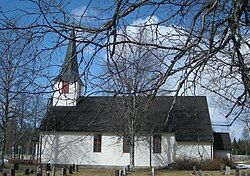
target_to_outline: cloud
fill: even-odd
[[[86,16],[87,14],[86,6],[81,6],[77,8],[76,8],[71,11],[71,15],[72,14],[74,19],[78,22],[79,22],[83,19],[82,18]]]

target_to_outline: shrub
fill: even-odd
[[[215,159],[211,161],[210,159],[203,160],[199,160],[194,158],[182,157],[183,158],[179,158],[174,162],[173,167],[173,169],[184,170],[193,170],[193,166],[196,166],[196,170],[220,170],[222,164],[225,168],[225,166],[229,166],[233,167],[233,165],[231,161],[219,158],[215,158]]]

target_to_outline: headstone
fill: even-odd
[[[10,170],[10,174],[11,176],[15,176],[15,169],[13,168],[11,169]]]
[[[126,167],[126,171],[129,172],[130,170],[130,166],[128,164]]]
[[[72,167],[73,172],[76,172],[75,168],[75,164],[73,164]]]
[[[197,174],[196,167],[197,166],[193,166],[193,174],[196,175]]]
[[[19,169],[19,163],[18,162],[14,162],[13,167],[16,171],[17,170]]]
[[[49,171],[51,171],[51,167],[50,163],[47,163],[46,166],[46,172]]]
[[[220,172],[223,173],[224,169],[224,165],[221,165],[220,168]]]
[[[151,176],[155,176],[155,168],[152,168],[151,172]]]
[[[79,165],[76,165],[76,170],[75,168],[76,172],[79,172]]]
[[[37,168],[37,176],[41,176],[42,174],[42,169],[41,165],[38,165]]]
[[[202,176],[202,171],[200,169],[198,172],[198,176]]]
[[[52,167],[52,174],[50,175],[55,176],[56,170],[56,168],[54,167]]]
[[[5,172],[3,172],[3,176],[7,176],[7,173]]]
[[[73,168],[71,164],[69,167],[69,174],[73,174]]]
[[[124,176],[123,171],[124,170],[119,170],[119,172],[120,176]]]
[[[126,176],[126,167],[123,167],[123,175]]]
[[[236,168],[235,172],[235,176],[240,176],[240,173],[238,168]]]
[[[24,175],[29,175],[29,169],[27,168],[25,169],[24,170]]]
[[[115,170],[115,176],[121,176],[119,174],[119,170]]]
[[[34,169],[30,169],[29,173],[32,174],[34,174]]]
[[[228,166],[226,166],[226,170],[225,175],[230,175],[231,173],[231,168]]]
[[[50,171],[46,171],[46,176],[50,176]]]
[[[66,168],[64,168],[66,167],[62,168],[62,176],[65,176],[66,174]]]
[[[3,172],[3,169],[0,165],[0,172]]]

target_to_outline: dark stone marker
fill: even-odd
[[[52,169],[52,174],[50,175],[55,176],[56,171],[56,167],[54,165]]]
[[[13,165],[13,168],[16,170],[20,169],[19,168],[19,163],[15,162]]]
[[[128,164],[126,167],[126,171],[129,172],[130,170],[130,166]]]
[[[42,174],[40,173],[36,173],[36,176],[42,176]]]
[[[66,167],[62,168],[62,175],[65,176],[66,174],[66,168],[64,168]]]
[[[73,168],[71,164],[69,167],[69,174],[73,174]]]
[[[3,172],[3,176],[7,176],[7,173],[5,172]]]
[[[46,171],[46,176],[50,176],[50,171]]]
[[[238,168],[236,168],[235,172],[235,176],[240,176],[240,173]]]
[[[115,176],[121,176],[119,175],[120,171],[121,170],[115,170]]]
[[[13,168],[11,169],[10,170],[10,174],[11,176],[15,176],[15,169]]]
[[[46,171],[51,171],[51,167],[50,163],[47,163],[46,166]]]
[[[76,173],[75,164],[72,165],[73,169],[72,167],[74,173],[75,171]]]
[[[30,174],[34,174],[34,169],[30,169],[30,173],[29,171]]]
[[[197,166],[193,166],[193,174],[196,175],[197,174],[196,167]]]
[[[25,169],[24,170],[24,175],[29,175],[29,169],[27,168]]]
[[[79,165],[76,165],[76,169],[75,167],[76,172],[79,172]]]
[[[223,173],[224,169],[224,167],[225,166],[221,165],[220,170],[221,173]]]
[[[0,168],[0,172],[3,172],[3,168],[1,166]]]

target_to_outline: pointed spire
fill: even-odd
[[[70,36],[71,40],[70,40],[67,48],[67,52],[65,56],[64,62],[61,69],[59,76],[60,79],[64,81],[75,81],[79,79],[78,65],[77,60],[76,42],[75,39],[75,30],[73,29],[71,34]]]

